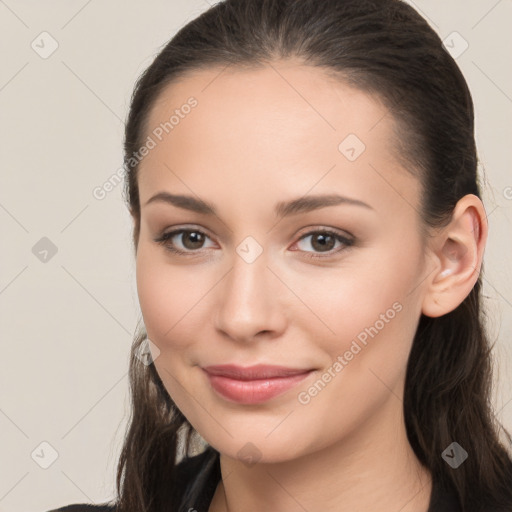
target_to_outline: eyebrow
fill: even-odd
[[[296,214],[303,213],[326,207],[344,204],[364,207],[368,209],[373,210],[371,206],[359,200],[334,194],[328,195],[310,195],[284,202],[277,203],[275,207],[275,214],[279,217],[284,217]],[[171,194],[167,192],[159,192],[148,200],[145,205],[156,202],[161,202],[198,213],[206,215],[212,215],[217,216],[217,211],[214,205],[201,199],[191,196]]]

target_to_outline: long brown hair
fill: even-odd
[[[262,65],[276,60],[297,57],[382,100],[397,122],[397,155],[420,181],[423,188],[421,210],[424,227],[445,226],[458,200],[468,193],[481,197],[477,174],[477,158],[474,135],[474,113],[471,95],[461,71],[427,22],[409,5],[400,0],[225,0],[215,5],[181,28],[138,79],[133,93],[125,130],[125,199],[134,218],[133,243],[137,251],[140,216],[137,155],[147,136],[148,112],[163,89],[189,71],[213,67]],[[485,317],[481,303],[482,269],[477,282],[465,300],[453,311],[439,318],[421,316],[407,365],[404,402],[404,413],[408,439],[419,460],[440,484],[454,486],[464,511],[512,510],[512,460],[499,438],[501,428],[510,444],[512,436],[495,420],[491,400],[492,381],[491,346],[484,329]],[[153,364],[146,365],[136,356],[147,335],[140,323],[132,348],[129,374],[132,402],[131,416],[117,470],[118,512],[160,512],[177,510],[174,475],[179,456],[179,440],[185,435],[184,455],[188,457],[195,431],[170,398]],[[440,455],[455,440],[469,453],[466,462],[453,470]]]

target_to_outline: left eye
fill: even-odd
[[[188,256],[200,252],[206,239],[211,238],[202,231],[197,229],[179,229],[162,234],[162,235],[154,241],[161,244],[168,250],[174,253]],[[318,258],[330,256],[354,244],[354,240],[341,235],[335,231],[327,230],[317,230],[306,233],[293,245],[297,245],[307,238],[312,237],[311,244],[315,251],[307,256],[310,258]],[[177,247],[173,239],[180,239],[180,235],[182,248]],[[342,247],[335,251],[332,250],[337,242],[341,242]],[[329,254],[324,255],[313,253],[316,251]],[[304,252],[310,253],[313,251],[304,250]]]
[[[307,255],[311,258],[316,258],[330,256],[339,252],[345,248],[342,247],[335,251],[332,250],[337,241],[347,248],[353,245],[354,241],[337,233],[337,232],[326,230],[318,230],[309,232],[302,236],[296,243],[297,244],[306,239],[311,237],[310,245],[321,253],[329,253],[325,256],[316,254]],[[304,252],[313,252],[307,250]]]

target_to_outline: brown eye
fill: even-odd
[[[192,250],[201,248],[205,238],[204,234],[198,231],[181,231],[182,238],[181,239],[183,244],[185,248]]]
[[[312,231],[302,236],[297,243],[298,247],[300,243],[309,238],[311,239],[309,244],[313,249],[313,251],[309,251],[305,248],[299,249],[310,254],[306,255],[311,258],[319,257],[317,258],[332,256],[348,248],[354,244],[354,240],[341,235],[336,232],[328,230],[315,230],[317,231]],[[338,246],[338,250],[334,250],[338,241],[342,247]],[[325,255],[314,253],[326,253]]]
[[[192,255],[197,252],[198,254],[203,248],[204,242],[209,237],[201,231],[196,229],[180,229],[163,234],[154,241],[161,244],[168,250],[174,253],[185,255]]]
[[[312,247],[321,252],[326,251],[332,250],[335,245],[336,241],[335,237],[331,235],[322,233],[318,233],[312,236]]]

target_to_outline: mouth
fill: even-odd
[[[275,365],[259,364],[248,367],[244,367],[232,364],[226,364],[222,365],[205,366],[203,369],[211,375],[228,377],[234,379],[247,381],[251,380],[268,379],[282,377],[289,377],[305,373],[314,370],[311,368],[308,369],[304,368],[294,368]]]
[[[302,369],[271,365],[258,365],[250,367],[242,367],[234,365],[217,365],[202,368],[212,387],[220,396],[229,401],[242,404],[256,404],[265,402],[289,390],[307,378],[316,369]]]

